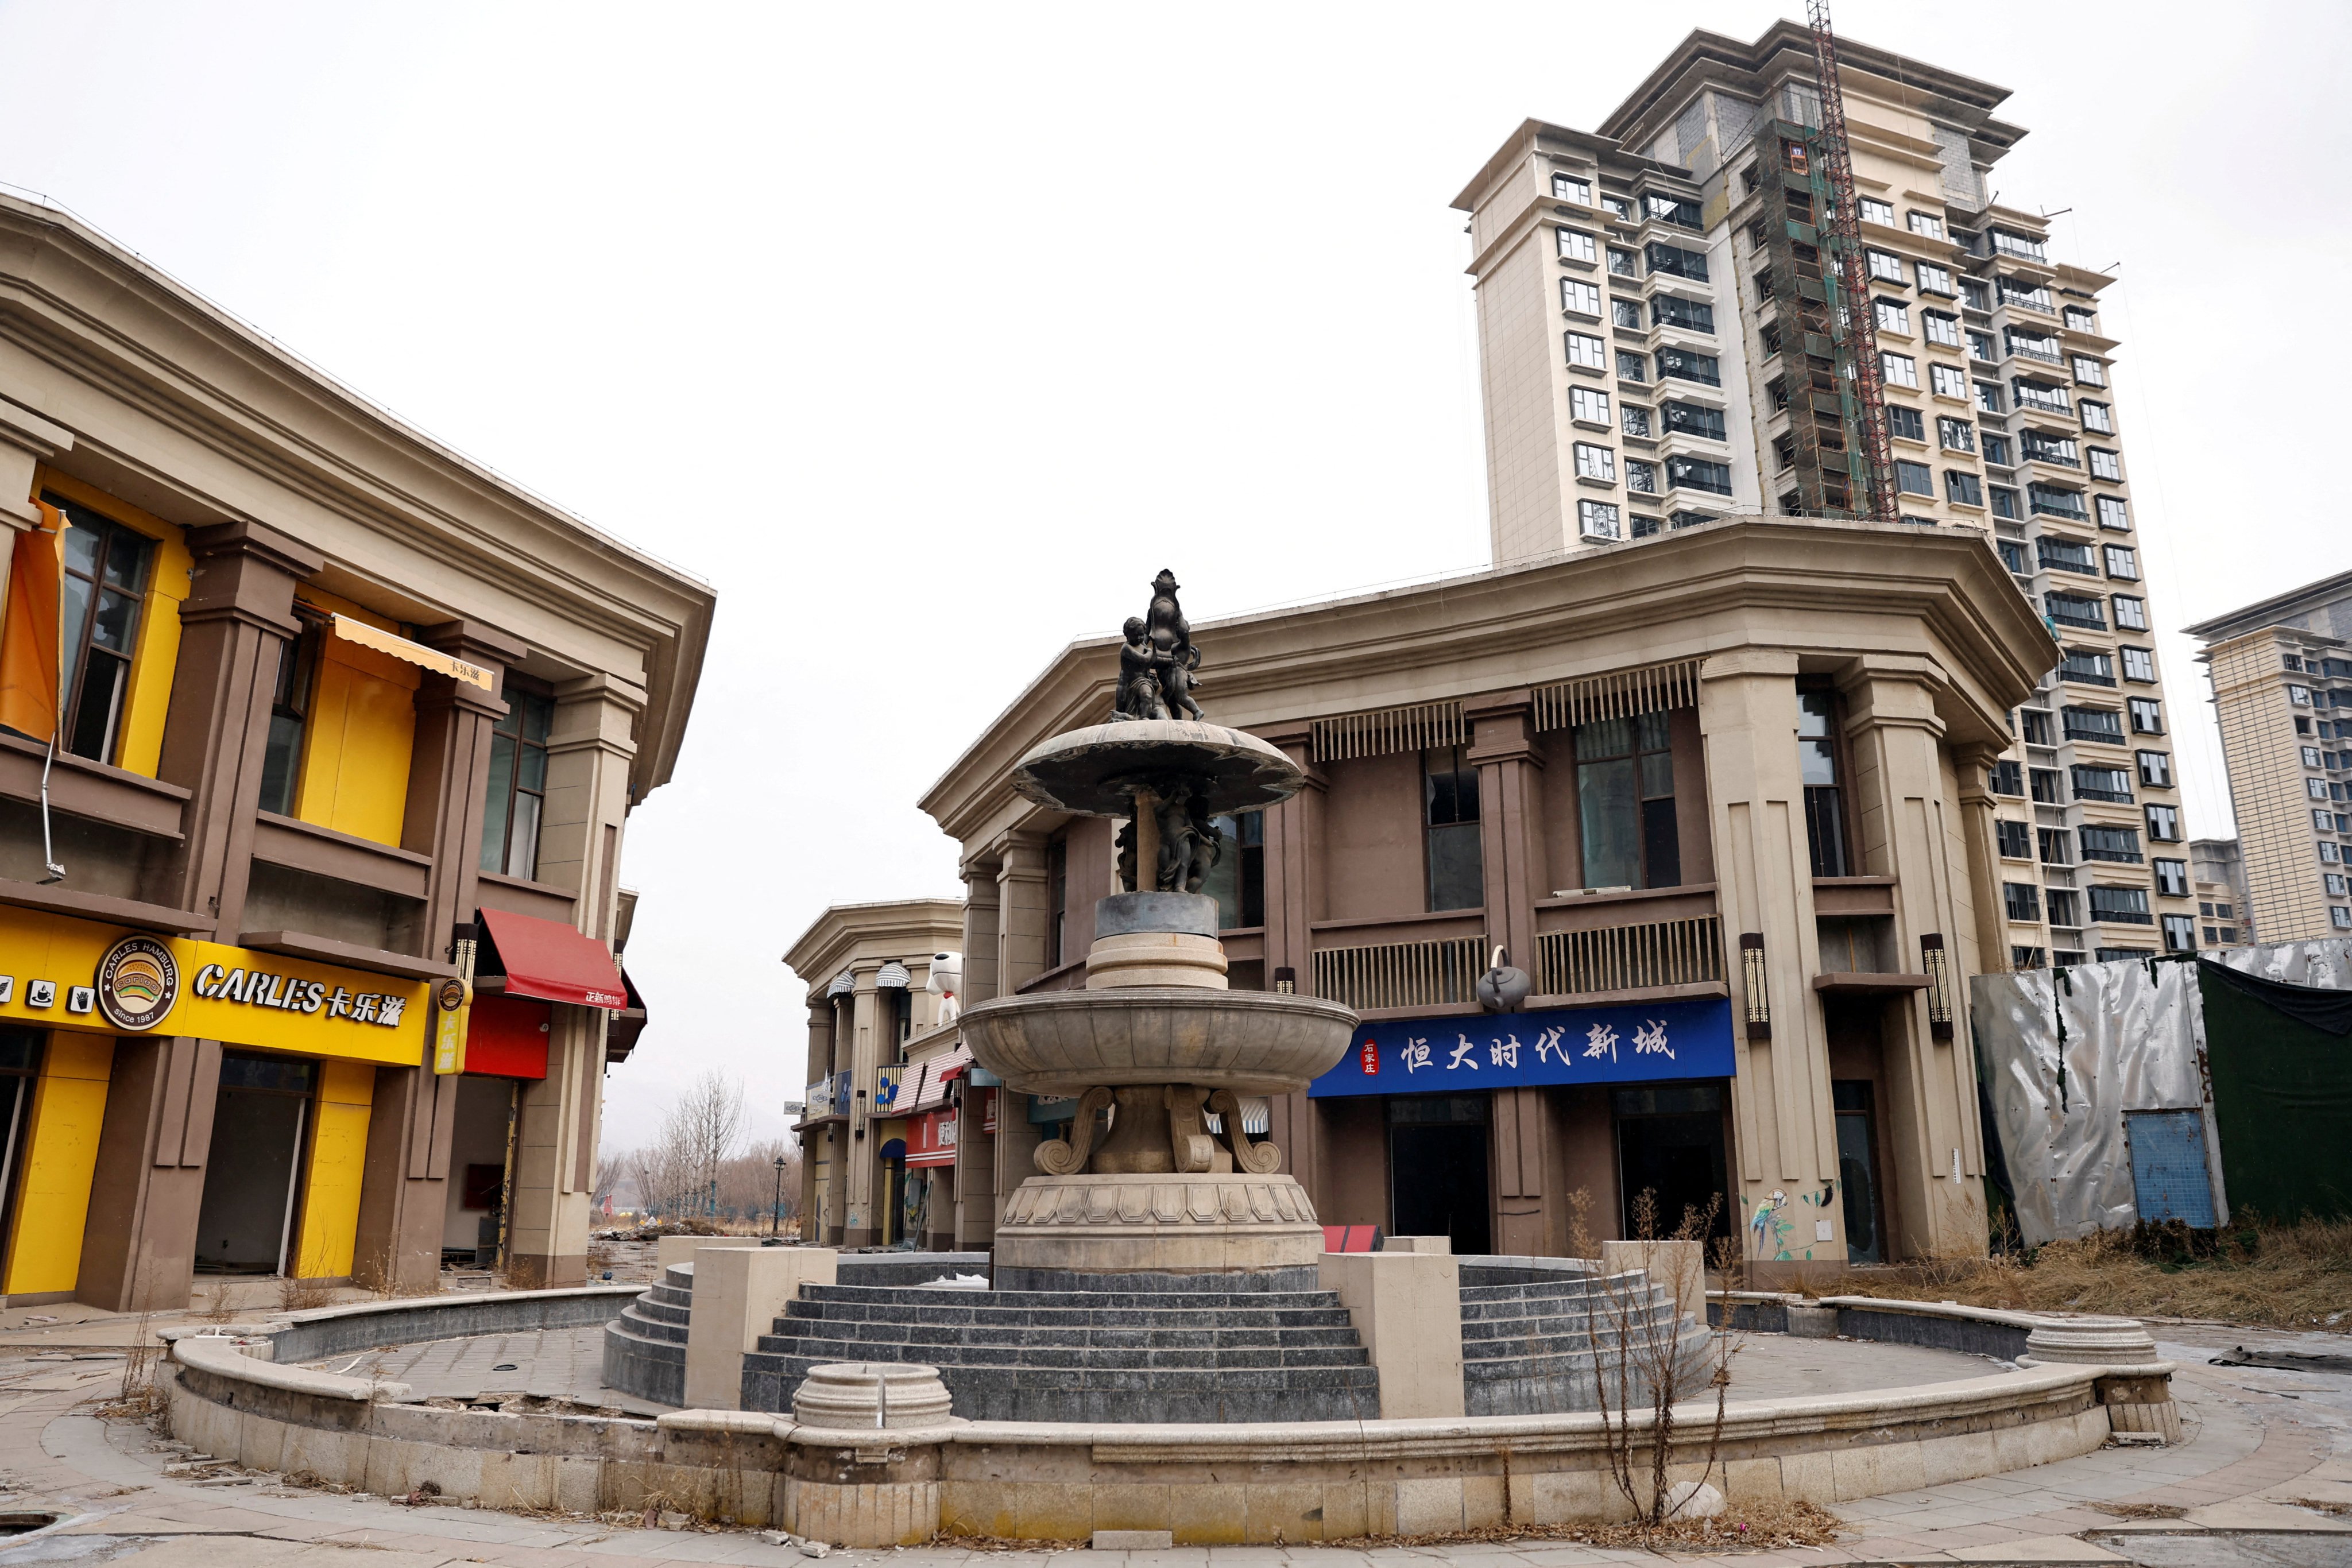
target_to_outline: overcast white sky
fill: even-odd
[[[1591,128],[1694,26],[1748,38],[1799,5],[756,5],[169,4],[4,0],[0,47],[12,78],[0,179],[47,194],[426,430],[719,588],[719,619],[678,775],[632,818],[624,878],[644,893],[629,957],[655,1021],[607,1088],[609,1139],[642,1140],[675,1091],[714,1064],[744,1076],[764,1134],[804,1081],[802,992],[778,956],[827,903],[957,893],[953,848],[912,803],[975,733],[1069,637],[1116,626],[1160,564],[1176,568],[1196,619],[1486,562],[1486,520],[1465,237],[1447,202],[1523,117]],[[2352,8],[2333,5],[1839,4],[1841,32],[2009,86],[2005,116],[2034,132],[1994,175],[2003,202],[2057,210],[2059,256],[2118,272],[2105,319],[2124,341],[2117,383],[2158,619],[2167,630],[2352,565],[2352,534],[2318,482],[2342,440],[2303,371],[2350,361],[2343,83],[2352,78]],[[2193,831],[2228,831],[2227,791],[2189,643],[2164,643]]]

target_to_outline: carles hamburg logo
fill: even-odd
[[[97,968],[94,987],[100,1009],[110,1023],[126,1031],[144,1031],[164,1019],[177,999],[180,979],[176,960],[167,946],[153,938],[142,936],[124,936],[106,951]]]

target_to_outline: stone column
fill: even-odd
[[[992,1246],[1001,1191],[997,1161],[998,1136],[981,1134],[978,1100],[986,1092],[998,1095],[1000,1118],[1008,1092],[981,1090],[965,1088],[955,1169],[955,1247],[973,1251]],[[963,962],[961,1006],[968,1008],[996,994],[997,954],[999,940],[999,865],[992,860],[967,859],[960,869],[966,894],[962,942]]]
[[[116,1042],[76,1291],[77,1301],[122,1313],[185,1308],[192,1288],[192,1254],[216,1101],[221,1049],[217,1042],[180,1037],[123,1037]]]
[[[583,1281],[602,1087],[606,1016],[602,1009],[555,1004],[551,1031],[548,1077],[523,1088],[507,1265],[510,1280],[551,1287]],[[564,683],[556,689],[536,879],[573,892],[574,924],[588,936],[610,946],[623,828],[630,800],[630,768],[635,754],[633,728],[646,699],[642,688],[606,673]]]
[[[1986,1236],[1979,1139],[1972,1051],[1958,1046],[1966,1037],[1959,941],[1973,935],[1959,905],[1969,870],[1958,805],[1946,791],[1945,726],[1935,706],[1944,682],[1926,662],[1896,655],[1867,655],[1850,666],[1843,680],[1859,837],[1867,873],[1895,877],[1894,960],[1904,971],[1922,967],[1922,936],[1932,931],[1946,936],[1956,1018],[1950,1040],[1932,1039],[1926,993],[1914,993],[1886,1009],[1883,1038],[1884,1114],[1894,1148],[1892,1227],[1901,1255],[1933,1255],[1955,1246],[1981,1251]]]
[[[458,1077],[431,1071],[429,1032],[415,1065],[378,1068],[352,1267],[356,1281],[411,1293],[436,1291]],[[428,672],[417,690],[415,727],[401,847],[432,857],[419,924],[422,957],[446,956],[455,924],[474,921],[491,729],[507,706],[489,692]],[[524,656],[525,648],[478,624],[460,622],[423,629],[419,642],[499,674]]]
[[[1797,655],[1779,650],[1738,649],[1710,654],[1704,668],[1699,705],[1718,893],[1733,1008],[1735,1147],[1732,1157],[1745,1220],[1775,1190],[1786,1196],[1784,1216],[1795,1228],[1783,1242],[1769,1236],[1760,1250],[1745,1224],[1738,1228],[1753,1260],[1764,1263],[1845,1262],[1841,1208],[1833,1202],[1823,1210],[1797,1201],[1801,1193],[1818,1193],[1838,1176],[1824,1024],[1811,980],[1821,967],[1797,735]],[[1738,942],[1742,933],[1759,933],[1765,940],[1769,1037],[1747,1035]],[[1810,1227],[1822,1217],[1833,1223],[1830,1239],[1815,1240]]]
[[[1533,975],[1538,971],[1534,904],[1549,894],[1540,785],[1543,759],[1534,747],[1534,722],[1529,692],[1518,690],[1465,706],[1474,729],[1467,758],[1477,767],[1486,925],[1488,944],[1508,948],[1511,963]]]
[[[1047,967],[1047,887],[1044,834],[1024,831],[1005,832],[991,848],[997,869],[997,926],[996,995],[1010,995]],[[999,1092],[998,1131],[995,1143],[993,1221],[1001,1224],[1004,1203],[1014,1189],[1034,1172],[1033,1151],[1040,1140],[1035,1126],[1028,1119],[1028,1097],[1003,1088]]]
[[[279,653],[299,630],[291,610],[297,583],[320,570],[324,558],[271,528],[246,521],[191,528],[186,538],[194,560],[190,593],[179,609],[183,628],[157,776],[193,791],[183,816],[184,837],[162,871],[157,901],[216,916],[218,939],[235,944],[241,936],[255,821]]]
[[[1306,780],[1298,793],[1264,812],[1265,984],[1272,990],[1277,969],[1291,968],[1300,995],[1314,991],[1312,923],[1320,911],[1318,847],[1328,780],[1315,766],[1311,726],[1269,727],[1256,732],[1298,766]],[[1269,1134],[1285,1155],[1282,1169],[1295,1177],[1319,1208],[1322,1202],[1323,1141],[1320,1117],[1308,1095],[1301,1092],[1272,1099]]]
[[[887,1199],[880,1180],[878,1118],[877,1112],[877,1072],[880,1058],[879,1000],[876,983],[881,960],[856,960],[848,1066],[852,1075],[850,1125],[841,1135],[837,1146],[843,1151],[845,1203],[841,1246],[852,1248],[877,1245],[882,1238],[880,1207]]]

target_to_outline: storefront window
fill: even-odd
[[[547,773],[547,743],[552,727],[552,699],[514,688],[510,681],[504,695],[509,711],[494,725],[480,862],[482,871],[524,878],[534,878]]]
[[[115,761],[139,629],[139,617],[154,553],[154,541],[86,508],[48,495],[44,499],[66,513],[64,604],[60,635],[69,680],[63,750],[106,764]]]
[[[1678,835],[1675,820],[1669,716],[1662,712],[1577,726],[1573,731],[1585,888],[1673,886],[1680,882]]]

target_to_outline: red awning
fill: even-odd
[[[505,978],[506,994],[618,1010],[627,1006],[625,988],[612,956],[601,944],[563,924],[501,910],[484,909],[479,912]]]

